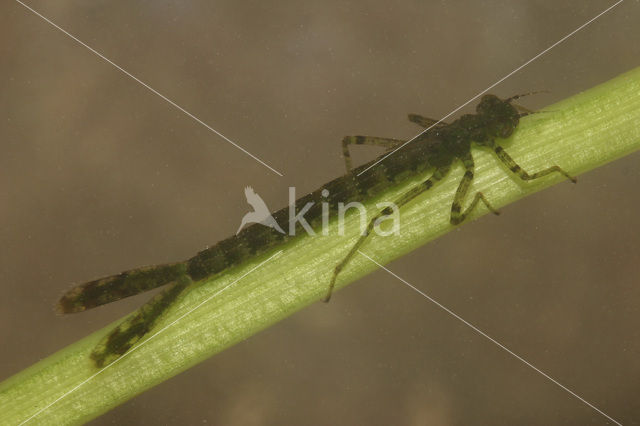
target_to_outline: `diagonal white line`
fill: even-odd
[[[450,112],[435,123],[424,130],[412,138],[402,144],[381,158],[359,173],[358,172],[358,177],[393,154],[408,144],[412,142],[438,124],[467,105],[505,80],[561,43],[615,7],[625,0],[618,0],[617,2],[565,36],[524,63],[464,103]]]
[[[140,343],[106,366],[71,389],[43,408],[39,410],[31,416],[20,423],[19,426],[26,424],[28,422],[58,402],[63,399],[94,378],[122,360],[123,359],[147,343],[161,333],[178,322],[201,306],[220,294],[266,263],[270,261],[281,254],[284,251],[280,250],[265,260],[248,271],[237,279],[220,290],[207,298],[191,309]]]
[[[129,72],[112,61],[56,24],[26,4],[19,0],[14,0],[54,27],[102,59],[107,62],[120,71],[137,82],[141,85],[161,98],[200,124],[226,141],[281,177],[284,175],[266,163],[262,160],[215,129],[173,101],[150,86],[133,75]]]
[[[614,419],[556,380],[520,356],[515,353],[505,346],[475,326],[458,315],[454,312],[408,282],[385,267],[364,253],[358,250],[360,254],[390,274],[449,314],[463,323],[514,357],[552,382],[602,415],[617,425],[622,426],[622,424]]]

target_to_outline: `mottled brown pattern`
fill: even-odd
[[[510,136],[518,124],[521,115],[510,102],[518,96],[503,100],[491,95],[485,95],[477,107],[477,114],[467,114],[450,124],[439,123],[376,165],[376,160],[350,171],[349,143],[377,145],[392,149],[400,144],[398,140],[365,136],[347,136],[343,141],[347,174],[300,198],[295,203],[295,214],[301,212],[308,203],[313,203],[303,216],[314,230],[322,224],[323,203],[327,203],[330,212],[337,211],[339,203],[357,201],[364,202],[408,178],[429,168],[435,169],[431,177],[394,200],[398,208],[409,202],[446,177],[454,161],[460,160],[466,169],[451,206],[450,222],[455,225],[461,223],[481,200],[491,212],[498,213],[480,192],[476,193],[468,208],[462,212],[462,206],[473,178],[474,163],[471,154],[472,143],[492,148],[500,160],[506,163],[520,178],[530,180],[556,171],[575,180],[556,166],[531,175],[521,170],[494,140]],[[59,302],[59,309],[64,313],[81,311],[143,292],[170,283],[166,290],[150,300],[135,314],[122,323],[95,347],[92,357],[99,368],[123,354],[151,329],[161,316],[190,284],[218,274],[297,236],[306,232],[300,221],[295,227],[295,235],[283,234],[272,228],[257,224],[250,225],[236,235],[223,240],[184,262],[140,268],[86,283],[68,291]],[[377,213],[369,222],[364,233],[341,262],[335,267],[325,301],[329,301],[338,276],[371,232],[376,221],[384,214],[390,212],[388,208]],[[282,228],[288,230],[290,212],[288,206],[272,214]],[[434,125],[435,120],[411,114],[408,119],[424,127]]]
[[[79,312],[144,292],[172,282],[184,273],[184,262],[143,267],[123,272],[119,274],[91,281],[73,288],[66,292],[59,301],[57,307],[58,311],[62,313],[70,313]]]
[[[561,173],[575,183],[576,180],[558,167],[554,166],[531,175],[521,170],[495,141],[501,138],[509,138],[518,125],[520,117],[531,112],[521,112],[510,102],[525,95],[516,95],[504,100],[492,95],[484,95],[476,108],[477,114],[465,114],[450,124],[438,123],[434,120],[413,114],[408,115],[410,120],[426,127],[434,126],[400,148],[370,170],[365,166],[364,179],[358,180],[361,191],[365,189],[370,197],[401,176],[405,177],[418,171],[430,167],[435,168],[433,175],[420,186],[411,189],[394,201],[396,206],[400,207],[429,189],[438,181],[446,177],[454,161],[461,161],[465,169],[465,173],[459,184],[451,206],[450,224],[459,225],[475,208],[480,200],[493,214],[499,214],[481,192],[477,192],[467,209],[462,212],[462,207],[474,175],[474,165],[471,149],[472,144],[492,148],[499,159],[510,167],[521,179],[530,180],[556,172]],[[365,231],[345,257],[335,268],[325,300],[329,302],[338,276],[370,234],[374,224],[384,213],[380,212],[370,220]],[[356,144],[368,143],[382,146],[387,140],[377,141],[371,137],[355,137]]]

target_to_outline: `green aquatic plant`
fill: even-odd
[[[337,236],[336,223],[331,222],[329,235],[301,236],[236,265],[221,275],[204,279],[177,300],[155,326],[152,332],[121,357],[102,369],[97,368],[89,356],[96,346],[122,319],[63,349],[0,384],[0,424],[41,423],[64,424],[90,420],[138,394],[290,315],[294,312],[324,297],[336,265],[345,257],[359,237],[359,217],[347,215],[344,236]],[[550,112],[523,117],[515,133],[500,143],[523,169],[537,171],[555,164],[575,176],[621,157],[640,148],[640,67],[603,84],[546,108]],[[449,221],[452,198],[464,173],[463,167],[457,164],[439,184],[401,209],[402,231],[399,235],[380,236],[372,234],[358,249],[383,265],[453,229]],[[474,189],[482,191],[496,209],[551,185],[566,181],[563,176],[550,176],[531,182],[522,182],[512,177],[507,167],[488,150],[474,149],[475,166]],[[354,256],[341,273],[335,288],[340,288],[374,270],[378,267],[364,256]],[[427,170],[397,186],[390,187],[365,204],[368,213],[376,211],[375,204],[381,200],[393,200],[429,177]],[[475,209],[470,218],[476,218],[487,213],[487,209]]]

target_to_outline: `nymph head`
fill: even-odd
[[[510,136],[518,125],[520,117],[527,114],[521,114],[511,102],[513,100],[517,98],[516,96],[503,100],[494,95],[487,94],[482,97],[480,102],[476,108],[477,113],[485,119],[488,133],[493,137],[506,138]]]

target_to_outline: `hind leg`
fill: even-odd
[[[357,252],[359,248],[367,239],[376,222],[382,215],[391,213],[391,208],[388,207],[381,211],[369,221],[364,233],[360,237],[348,253],[335,268],[330,283],[324,302],[329,302],[339,274],[350,261]],[[449,170],[449,165],[436,170],[430,178],[403,194],[395,203],[398,208],[409,202],[419,195],[428,190],[436,183],[445,177]]]

